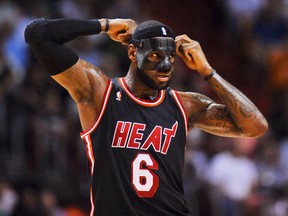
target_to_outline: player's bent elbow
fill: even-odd
[[[261,122],[259,122],[259,124],[257,128],[258,128],[258,133],[259,135],[257,136],[261,136],[264,135],[267,131],[269,127],[267,120],[263,117],[261,120]]]
[[[259,121],[251,126],[253,127],[249,129],[243,134],[244,137],[248,137],[253,138],[259,137],[263,135],[267,132],[268,128],[269,128],[267,120],[264,118],[260,121]]]
[[[27,25],[25,29],[24,36],[25,42],[29,44],[32,43],[36,43],[42,40],[40,39],[46,35],[45,32],[47,29],[46,21],[44,18],[40,18],[40,19],[33,20],[30,24]]]

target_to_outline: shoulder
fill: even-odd
[[[83,60],[79,59],[77,63],[70,68],[52,77],[56,81],[66,89],[67,89],[71,96],[78,105],[79,106],[87,106],[100,107],[102,99],[105,93],[106,87],[110,79],[97,67]]]
[[[188,115],[189,116],[200,111],[201,111],[206,108],[211,104],[215,102],[208,97],[202,94],[194,92],[185,92],[177,91],[177,93]]]

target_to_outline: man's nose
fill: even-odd
[[[169,57],[165,57],[160,63],[156,69],[156,71],[161,72],[167,72],[171,71],[172,65],[170,61]]]

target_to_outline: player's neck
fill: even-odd
[[[147,100],[153,100],[158,96],[159,90],[155,90],[150,88],[143,83],[135,74],[130,71],[131,67],[124,79],[129,89],[136,97]]]

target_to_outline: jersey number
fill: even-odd
[[[132,183],[135,190],[139,197],[145,197],[149,198],[153,197],[157,190],[159,185],[159,177],[151,170],[158,170],[158,163],[154,160],[152,156],[148,154],[138,154],[134,159],[132,163]]]

